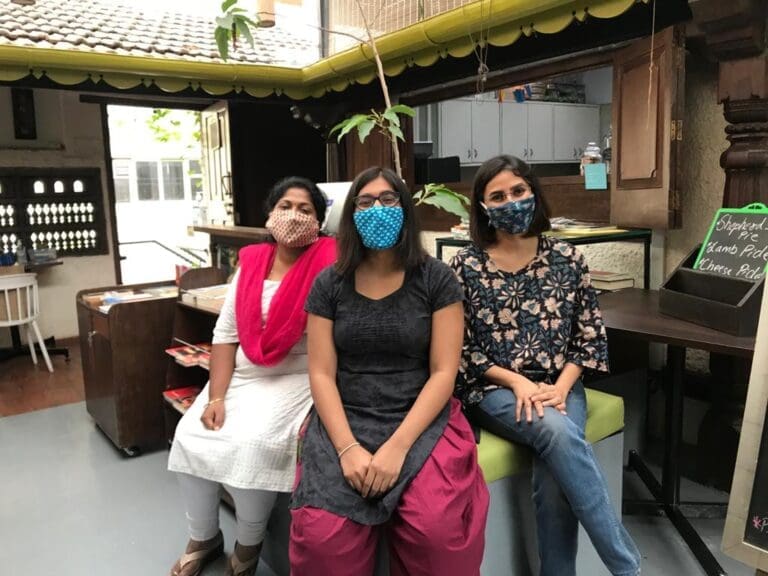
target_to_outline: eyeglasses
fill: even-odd
[[[366,210],[374,206],[377,200],[383,207],[391,207],[395,206],[399,203],[400,199],[399,193],[392,191],[385,191],[376,196],[366,194],[360,195],[354,198],[353,201],[359,210]]]
[[[521,185],[514,187],[511,192],[498,191],[494,191],[489,194],[488,195],[487,201],[493,203],[501,203],[509,200],[514,201],[518,200],[532,190],[529,186]]]

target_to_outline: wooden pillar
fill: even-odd
[[[731,146],[721,155],[720,163],[726,174],[723,207],[739,207],[755,201],[768,203],[768,55],[765,43],[766,21],[768,13],[765,0],[690,0],[689,4],[694,15],[694,22],[704,33],[708,49],[719,62],[718,101],[724,105],[724,115],[729,124],[726,128],[726,137]]]
[[[724,115],[729,124],[726,128],[727,137],[730,147],[722,154],[720,162],[726,173],[726,181],[723,202],[724,207],[740,207],[752,202],[768,203],[768,59],[765,55],[753,58],[720,63],[719,100],[724,106]]]

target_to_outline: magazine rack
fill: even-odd
[[[225,274],[220,268],[195,268],[187,271],[181,276],[179,283],[179,297],[176,303],[172,332],[166,342],[165,348],[174,347],[184,342],[194,344],[211,341],[214,326],[219,314],[208,307],[200,307],[192,303],[183,301],[185,291],[198,288],[222,284],[227,280]],[[194,386],[202,388],[209,378],[208,370],[199,366],[184,367],[173,358],[166,355],[166,373],[165,390]],[[177,405],[164,401],[165,429],[165,437],[169,444],[172,442],[176,426],[182,415]]]

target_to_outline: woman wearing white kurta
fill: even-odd
[[[254,575],[269,515],[278,493],[291,491],[295,476],[298,431],[312,404],[307,371],[304,301],[316,274],[335,259],[335,242],[328,238],[318,238],[319,223],[323,221],[326,206],[324,196],[314,184],[301,178],[289,178],[277,184],[266,201],[269,214],[267,226],[276,242],[246,247],[240,253],[240,270],[235,274],[214,330],[210,381],[178,424],[169,459],[169,470],[177,472],[187,515],[190,539],[185,552],[170,571],[173,576],[196,576],[206,564],[223,553],[223,539],[219,528],[218,507],[220,486],[224,486],[234,499],[237,522],[237,542],[229,564],[229,573],[238,576]]]

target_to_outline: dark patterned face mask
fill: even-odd
[[[508,202],[498,207],[489,208],[483,204],[489,219],[490,225],[499,230],[512,234],[521,234],[528,231],[532,222],[536,205],[535,195],[521,200]]]

